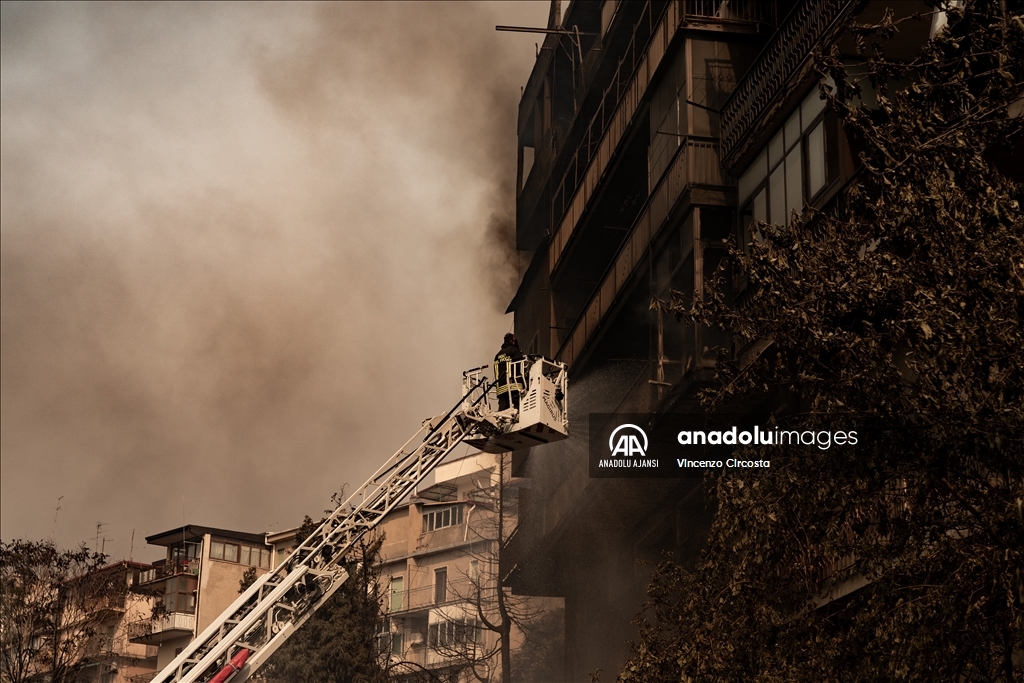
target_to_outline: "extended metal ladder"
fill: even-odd
[[[475,444],[493,443],[492,448],[511,449],[502,445],[521,430],[537,432],[537,420],[547,421],[544,442],[566,438],[568,426],[565,408],[566,371],[563,364],[537,358],[531,364],[530,383],[523,396],[539,393],[542,398],[559,394],[554,417],[549,413],[523,421],[518,410],[492,413],[488,397],[493,386],[479,368],[464,373],[463,396],[449,412],[426,422],[415,435],[339,507],[274,570],[263,575],[197,637],[151,682],[176,683],[243,681],[254,672],[349,578],[341,563],[360,538],[370,531],[461,443],[471,438]]]

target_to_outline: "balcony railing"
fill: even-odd
[[[634,35],[602,100],[562,178],[555,186],[552,202],[552,214],[556,225],[549,249],[549,267],[553,271],[567,242],[623,139],[632,125],[650,81],[660,62],[680,23],[679,3],[672,2],[661,16],[644,45],[636,45],[636,35],[639,25],[634,28]],[[648,4],[639,22],[654,20],[648,14],[651,10]]]
[[[774,25],[776,21],[776,2],[768,0],[683,0],[683,13],[685,21],[708,21],[728,23],[732,22],[749,23],[762,23]]]
[[[475,582],[465,577],[447,581],[444,601],[436,602],[436,586],[432,584],[408,589],[403,591],[399,594],[392,593],[388,595],[388,610],[390,614],[395,615],[405,612],[429,609],[438,605],[459,602],[474,598],[476,589]],[[486,593],[487,587],[481,589]]]
[[[182,574],[198,576],[200,567],[200,559],[193,559],[186,562],[175,562],[156,566],[144,571],[139,574],[139,586],[149,584]]]
[[[795,85],[791,80],[806,68],[812,49],[833,32],[838,20],[855,4],[850,0],[805,0],[789,14],[787,20],[741,80],[721,110],[722,156],[727,166],[731,166],[743,153],[750,141],[773,124],[769,112],[780,104],[789,89]]]
[[[669,167],[650,196],[645,206],[631,228],[629,235],[580,317],[576,321],[571,333],[561,344],[556,359],[571,365],[578,358],[608,312],[613,302],[629,281],[634,269],[646,252],[652,238],[662,227],[680,196],[693,185],[724,186],[732,184],[722,172],[717,141],[689,138],[681,145]]]
[[[126,594],[118,592],[115,593],[91,597],[86,600],[86,608],[89,612],[94,613],[111,611],[114,612],[123,612],[126,608]]]
[[[565,247],[626,133],[631,127],[658,66],[679,29],[692,22],[733,23],[749,25],[775,22],[775,2],[746,0],[680,0],[668,3],[662,14],[648,18],[644,13],[640,21],[654,21],[655,25],[643,45],[635,45],[637,30],[599,107],[588,127],[562,178],[555,187],[552,202],[552,212],[556,228],[552,237],[549,255],[549,267],[553,272]]]
[[[150,644],[157,643],[170,639],[192,634],[195,629],[195,615],[188,613],[172,612],[149,619],[142,620],[128,624],[128,637],[131,642]]]

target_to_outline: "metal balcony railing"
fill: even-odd
[[[184,574],[198,576],[200,567],[200,559],[193,559],[186,562],[176,562],[159,565],[147,570],[140,572],[138,583],[140,586],[160,581],[175,576]]]
[[[126,609],[126,602],[127,596],[125,593],[115,592],[115,593],[91,597],[86,600],[86,607],[89,612],[103,612],[107,611],[122,612]]]
[[[777,21],[776,2],[767,0],[682,0],[684,21],[696,20],[701,21],[755,23],[761,23],[774,25]]]
[[[761,53],[733,91],[721,111],[722,157],[728,166],[742,155],[747,141],[772,122],[766,115],[793,84],[792,79],[804,69],[814,47],[831,34],[836,23],[855,4],[850,0],[806,0],[791,11],[784,24]]]
[[[668,4],[658,17],[652,16],[652,7],[648,2],[634,28],[630,42],[604,95],[562,177],[554,186],[552,200],[552,216],[555,227],[549,248],[549,267],[553,271],[568,240],[623,138],[631,127],[648,85],[680,22],[679,3],[674,2]],[[645,23],[654,27],[644,31],[639,30]],[[637,39],[638,35],[643,37],[642,42]]]
[[[388,612],[392,615],[396,615],[406,612],[428,609],[439,605],[460,602],[470,599],[475,599],[476,584],[466,577],[447,581],[444,599],[441,603],[437,601],[437,587],[433,584],[407,589],[397,593],[389,593],[387,599]],[[489,590],[485,587],[481,589],[485,593]]]
[[[595,173],[591,170],[595,165],[599,176],[627,128],[637,108],[650,74],[649,43],[658,35],[664,42],[664,30],[659,34],[657,27],[661,26],[660,15],[654,17],[652,4],[647,1],[632,30],[630,40],[621,57],[615,72],[604,92],[601,101],[581,137],[580,143],[573,153],[561,178],[553,187],[552,212],[556,221],[575,204],[583,183]],[[661,44],[657,60],[665,50]]]

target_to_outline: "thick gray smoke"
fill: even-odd
[[[2,251],[2,508],[0,536],[44,538],[51,535],[57,498],[63,496],[55,537],[63,545],[94,539],[96,522],[105,521],[106,552],[127,558],[134,528],[136,559],[144,536],[188,522],[254,531],[295,525],[304,513],[316,514],[341,483],[359,484],[429,416],[447,408],[458,396],[461,369],[489,361],[510,322],[502,315],[516,268],[507,233],[512,228],[516,104],[534,59],[534,35],[495,33],[494,24],[544,25],[548,2],[471,3],[50,5],[5,3],[2,10]]]

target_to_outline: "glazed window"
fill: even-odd
[[[463,523],[464,516],[463,505],[460,504],[441,508],[435,508],[423,514],[423,531],[424,533],[452,526],[456,526]]]
[[[217,541],[211,541],[210,554],[211,559],[215,559],[230,562],[239,562],[240,549],[239,545]]]
[[[738,199],[741,206],[743,240],[746,244],[751,238],[750,225],[754,220],[784,225],[790,221],[794,212],[802,212],[804,202],[813,202],[819,195],[838,175],[838,123],[833,112],[826,111],[817,89],[814,89],[772,137],[768,144],[740,176],[738,186]]]
[[[453,620],[429,624],[429,639],[430,647],[434,649],[458,649],[470,645],[483,643],[482,630],[478,622],[471,619],[451,619]]]
[[[404,583],[404,578],[399,576],[391,577],[390,592],[390,611],[395,612],[403,609]]]
[[[241,546],[241,563],[250,566],[268,569],[270,568],[270,550],[265,548],[260,548],[248,546]]]

